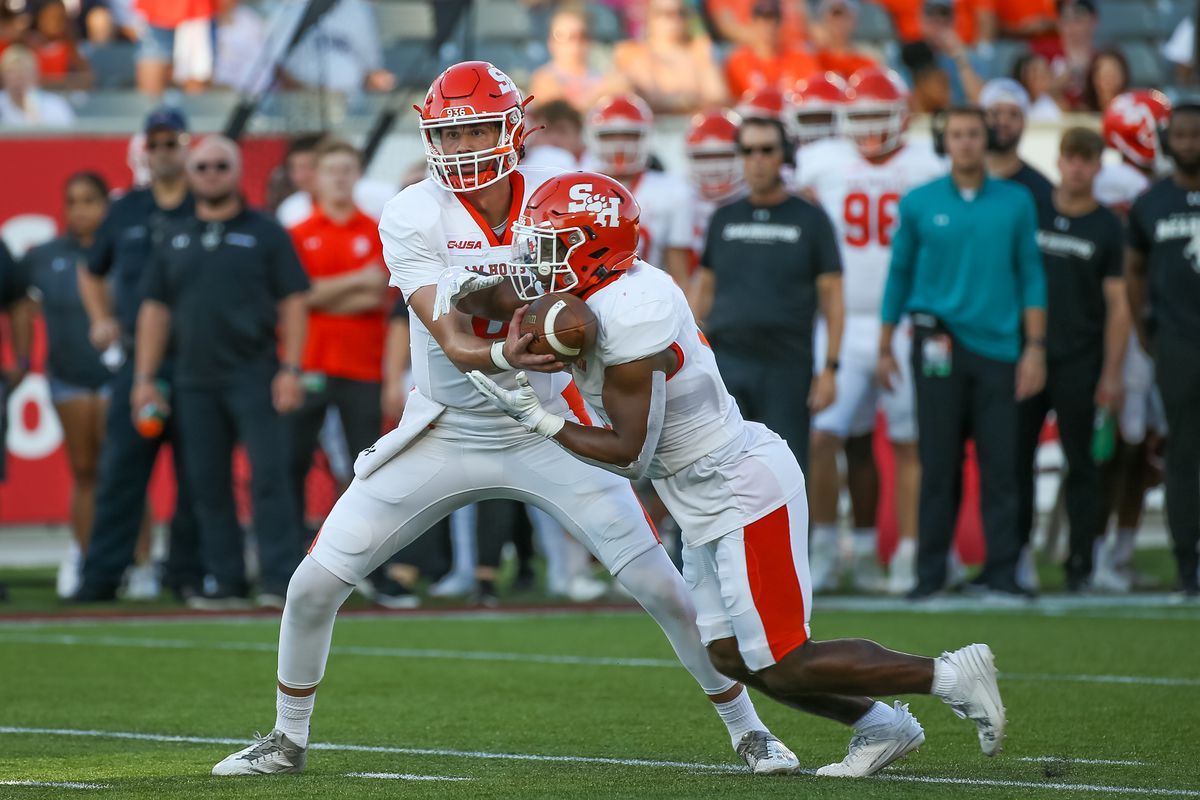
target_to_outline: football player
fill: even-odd
[[[831,72],[822,72],[801,80],[784,96],[785,110],[785,121],[799,149],[819,141],[833,138],[839,135],[839,125],[849,97],[847,84],[839,76]]]
[[[699,613],[699,624],[713,662],[723,673],[754,686],[782,703],[855,727],[847,757],[816,774],[850,777],[871,775],[924,743],[923,728],[899,701],[893,708],[866,695],[933,694],[975,723],[982,751],[991,756],[1002,746],[1005,722],[991,649],[979,643],[934,659],[894,652],[867,640],[812,641],[808,624],[813,599],[809,580],[804,475],[786,442],[761,424],[744,421],[680,289],[652,266],[637,258],[639,209],[633,196],[616,181],[598,174],[570,173],[548,180],[529,197],[525,217],[514,226],[514,274],[523,267],[541,283],[535,290],[565,291],[583,299],[599,323],[595,345],[572,368],[581,393],[602,418],[604,427],[579,425],[545,406],[522,372],[515,388],[502,386],[479,370],[467,374],[481,394],[536,435],[554,441],[565,453],[629,479],[649,477],[684,533],[684,571]],[[513,278],[522,294],[532,288]]]
[[[1161,398],[1155,385],[1154,363],[1132,333],[1124,359],[1122,378],[1124,393],[1119,416],[1117,449],[1114,458],[1105,465],[1105,496],[1111,503],[1103,525],[1114,511],[1117,519],[1115,532],[1097,548],[1093,582],[1096,589],[1128,593],[1135,583],[1132,562],[1136,533],[1140,525],[1146,489],[1157,481],[1150,479],[1152,452],[1166,434],[1166,423]],[[1171,112],[1171,103],[1163,93],[1153,90],[1139,90],[1120,94],[1111,101],[1103,117],[1102,128],[1106,144],[1121,155],[1120,161],[1104,165],[1095,181],[1094,192],[1098,201],[1125,217],[1133,203],[1169,165],[1163,149],[1163,133]]]
[[[643,209],[644,221],[641,227],[641,251],[646,253],[682,286],[686,285],[691,265],[693,219],[691,191],[685,181],[671,174],[648,168],[650,157],[650,134],[654,117],[646,103],[636,95],[628,94],[604,98],[589,115],[587,133],[590,144],[590,162],[601,172],[617,179],[635,196]]]
[[[888,591],[902,595],[915,584],[915,550],[920,472],[917,453],[913,387],[908,370],[911,329],[907,322],[897,327],[893,346],[902,370],[891,385],[881,385],[875,374],[880,325],[879,310],[886,279],[899,199],[912,188],[944,174],[944,167],[929,146],[906,142],[909,98],[897,76],[872,69],[853,74],[837,112],[842,137],[824,139],[801,150],[798,187],[821,203],[832,220],[840,241],[846,314],[837,377],[837,400],[814,418],[810,449],[814,588],[818,591],[834,588],[839,580],[838,510],[839,482],[836,453],[845,447],[848,483],[854,512],[854,582],[858,589],[872,591],[882,588],[879,574],[875,527],[878,479],[872,445],[877,409],[882,404],[896,465],[896,504],[900,541],[892,562]],[[817,340],[823,340],[824,328],[818,325]],[[816,353],[824,354],[825,345],[817,344]]]
[[[737,150],[737,132],[739,121],[735,114],[722,110],[694,115],[685,137],[685,145],[693,194],[693,221],[692,268],[696,265],[703,249],[709,221],[716,207],[745,193],[745,184]]]
[[[701,642],[686,585],[658,541],[627,480],[578,461],[551,442],[500,413],[475,391],[463,372],[485,369],[507,388],[528,387],[552,413],[588,424],[589,417],[575,385],[554,358],[529,353],[530,336],[518,335],[525,306],[503,277],[510,255],[513,225],[534,191],[558,172],[519,166],[525,136],[524,99],[510,77],[488,62],[472,61],[454,65],[437,77],[417,112],[431,177],[403,190],[387,204],[380,226],[385,262],[411,313],[411,367],[415,384],[399,426],[358,456],[354,481],[337,502],[290,583],[280,629],[276,725],[271,732],[213,767],[215,776],[302,772],[316,690],[324,675],[336,612],[359,581],[450,511],[480,500],[501,497],[524,501],[544,509],[591,549],[622,586],[658,621],[682,662],[714,703],[739,754],[756,773],[789,772],[797,767],[796,757],[759,721],[745,687],[715,671]],[[450,309],[451,300],[473,290],[468,299],[475,314]],[[513,371],[522,370],[522,384],[516,384]],[[483,315],[512,322],[492,322]]]

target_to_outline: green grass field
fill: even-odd
[[[762,798],[808,796],[835,798],[1052,798],[1126,796],[1200,797],[1200,609],[1146,596],[1126,608],[1102,602],[1076,609],[1051,599],[1032,609],[888,610],[841,599],[817,606],[813,626],[816,637],[865,636],[908,651],[935,653],[975,641],[988,641],[996,652],[1011,723],[1007,749],[994,760],[980,755],[972,726],[956,719],[939,701],[914,697],[912,707],[928,731],[926,746],[876,779],[850,782],[807,776],[756,778],[739,772],[724,730],[651,621],[633,612],[342,616],[327,677],[318,697],[308,771],[301,777],[218,779],[208,776],[212,764],[273,723],[276,618],[0,623],[0,798],[223,798],[356,797],[523,798]],[[811,769],[841,758],[850,735],[834,724],[794,713],[758,697],[759,713]],[[17,785],[13,782],[74,783],[78,787]],[[381,773],[401,777],[352,777],[350,773]]]

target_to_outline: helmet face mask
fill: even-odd
[[[580,280],[570,264],[571,255],[588,237],[579,227],[556,229],[548,223],[535,226],[526,214],[516,221],[512,228],[512,247],[509,265],[511,269],[510,279],[518,296],[524,301],[532,301],[546,292],[569,291],[578,286]]]
[[[424,107],[416,107],[421,116],[419,127],[431,178],[439,185],[452,192],[473,192],[498,182],[515,170],[522,154],[524,135],[524,100],[512,81],[496,67],[486,62],[464,62],[449,68],[434,81],[425,99]],[[477,126],[494,126],[496,133],[494,144],[476,151],[447,153],[447,138],[452,132],[465,133]]]
[[[798,145],[809,144],[824,139],[833,138],[839,135],[840,131],[837,109],[831,107],[827,109],[806,108],[797,109],[793,114],[792,121],[796,141]]]
[[[649,160],[649,145],[647,133],[643,130],[623,130],[614,128],[609,130],[593,131],[594,151],[597,157],[608,173],[618,176],[633,175],[645,171]]]
[[[844,135],[852,140],[864,157],[881,157],[897,149],[902,143],[908,115],[904,109],[893,105],[873,104],[865,104],[845,109],[841,128]]]
[[[711,111],[694,116],[685,137],[685,148],[691,182],[703,198],[710,201],[722,201],[738,193],[743,186],[744,180],[740,162],[738,157],[737,136],[740,119],[730,111]]]

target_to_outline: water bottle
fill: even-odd
[[[118,371],[125,361],[125,352],[120,342],[114,342],[101,354],[100,359],[102,363],[110,372],[114,372]]]
[[[137,414],[135,427],[138,433],[144,438],[153,439],[160,437],[164,432],[167,415],[166,409],[157,403],[153,402],[142,407]],[[168,393],[168,388],[164,381],[156,381],[160,394],[165,399]]]
[[[1116,445],[1116,420],[1113,414],[1107,408],[1097,408],[1094,420],[1094,430],[1091,448],[1093,460],[1098,464],[1104,464],[1108,462],[1114,457]]]

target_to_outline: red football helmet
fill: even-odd
[[[836,73],[822,72],[798,81],[785,96],[786,116],[785,122],[799,146],[839,135],[840,113],[848,101],[846,84]]]
[[[455,192],[474,191],[497,182],[515,169],[523,153],[525,100],[511,79],[493,64],[482,61],[468,61],[449,67],[434,80],[421,107],[414,106],[421,116],[419,126],[432,177],[441,186]],[[449,137],[461,137],[463,127],[475,124],[496,124],[500,130],[495,145],[479,151],[458,152]]]
[[[590,114],[588,122],[589,147],[607,173],[616,176],[624,177],[638,174],[645,170],[649,159],[649,136],[653,122],[653,115],[648,105],[638,95],[626,94],[602,99]]]
[[[563,174],[549,180],[534,191],[527,202],[525,212],[512,226],[512,283],[523,300],[532,300],[545,291],[566,291],[580,295],[615,273],[629,268],[637,255],[640,209],[632,194],[613,178],[595,173],[577,172]]]
[[[894,73],[871,68],[858,71],[851,76],[848,86],[849,105],[843,110],[843,133],[854,141],[860,152],[867,157],[879,157],[892,152],[901,146],[909,122],[908,91],[899,76]]]
[[[766,86],[749,90],[742,95],[734,109],[735,113],[742,119],[773,119],[782,121],[784,112],[784,96],[782,92],[773,86]]]
[[[1155,169],[1161,166],[1164,155],[1161,137],[1171,113],[1171,102],[1162,92],[1155,90],[1138,90],[1120,94],[1111,101],[1103,116],[1103,135],[1107,144],[1121,153],[1125,160],[1138,167],[1145,169]]]
[[[705,199],[717,201],[730,197],[740,189],[743,183],[743,174],[738,160],[737,144],[738,118],[729,111],[714,111],[694,115],[685,138],[686,150],[692,181]]]

